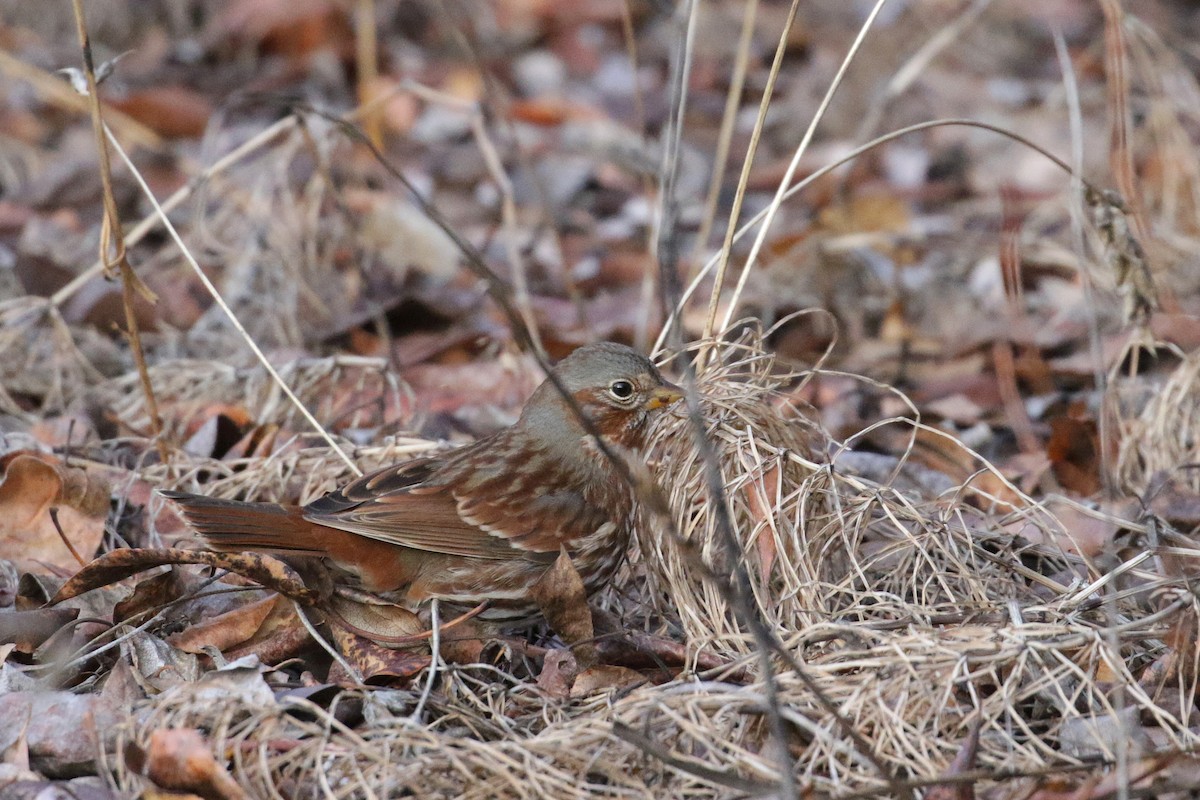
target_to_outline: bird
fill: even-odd
[[[515,423],[470,445],[380,469],[302,506],[227,500],[174,491],[162,491],[210,549],[227,552],[253,551],[323,565],[335,587],[341,585],[375,594],[413,609],[435,598],[455,608],[483,607],[479,617],[499,625],[525,622],[545,611],[534,588],[564,552],[577,572],[588,597],[609,583],[623,562],[638,518],[636,492],[612,458],[644,458],[651,422],[683,397],[682,389],[665,379],[649,359],[623,344],[605,342],[581,346],[558,363],[554,370],[566,391],[607,447],[602,449],[549,377],[533,392]]]

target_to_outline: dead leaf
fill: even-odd
[[[1051,435],[1046,445],[1046,452],[1050,459],[1055,477],[1063,486],[1082,496],[1094,496],[1101,488],[1098,429],[1094,420],[1071,415],[1050,418]]]
[[[50,609],[44,608],[0,614],[0,645],[13,644],[16,650],[29,655],[65,625],[77,618],[79,614],[79,609],[67,608]]]
[[[426,632],[426,628],[416,614],[398,605],[356,602],[341,596],[331,598],[328,608],[332,613],[332,624],[344,627],[352,632],[370,639],[386,647],[398,639],[405,640]],[[404,642],[406,646],[412,642]]]
[[[575,657],[569,650],[555,649],[547,652],[543,660],[542,668],[538,675],[537,682],[538,687],[548,696],[560,700],[566,700],[571,694],[573,682],[579,673],[579,668]]]
[[[190,626],[184,630],[168,637],[167,642],[185,652],[199,654],[203,653],[205,647],[214,647],[218,650],[223,651],[247,641],[256,634],[281,598],[277,593],[267,597],[248,603],[218,616]]]
[[[750,512],[755,524],[755,547],[758,558],[759,576],[764,586],[768,585],[777,554],[773,508],[775,500],[779,495],[781,476],[779,466],[775,464],[763,472],[759,478],[745,484],[744,489]]]
[[[55,773],[94,774],[96,755],[99,751],[102,733],[126,718],[129,710],[117,706],[108,698],[100,694],[82,695],[67,691],[25,691],[0,694],[0,718],[5,724],[0,725],[0,753],[8,752],[22,736],[30,758],[44,770],[48,764]]]
[[[601,664],[584,670],[576,676],[569,692],[571,698],[584,698],[605,691],[625,689],[646,682],[647,678],[635,670],[621,666]]]
[[[331,632],[339,650],[343,656],[360,674],[365,682],[373,684],[389,684],[399,680],[406,680],[429,666],[433,660],[429,654],[411,649],[390,649],[337,625],[331,625]],[[350,683],[351,678],[336,663],[330,672],[330,681]]]
[[[175,648],[156,636],[143,632],[139,632],[121,643],[121,652],[131,665],[133,679],[147,695],[154,695],[194,681],[201,675],[198,660],[195,656]]]
[[[100,545],[108,512],[110,491],[108,486],[81,470],[65,466],[44,455],[27,451],[19,451],[0,459],[0,466],[4,471],[0,489],[0,558],[12,559],[22,570],[37,571],[39,563],[65,569],[79,566],[77,560],[63,540],[64,536],[84,560],[89,558]],[[51,513],[52,508],[63,531],[61,536]]]
[[[572,649],[581,668],[585,669],[598,661],[591,610],[587,602],[587,594],[582,580],[564,547],[554,563],[533,587],[532,594],[543,614],[554,630]]]
[[[198,138],[203,135],[214,110],[211,102],[203,95],[182,85],[157,85],[143,88],[122,97],[105,97],[106,103],[122,111],[167,139]]]
[[[122,622],[132,617],[163,606],[180,599],[187,590],[198,587],[199,581],[195,576],[189,575],[183,571],[173,567],[164,572],[139,581],[130,595],[116,604],[113,610],[113,622]]]
[[[190,792],[206,800],[242,800],[246,795],[224,768],[217,763],[208,744],[198,730],[186,728],[157,729],[151,733],[147,749],[143,751],[136,743],[130,743],[125,752],[126,763],[132,770],[141,774],[163,789]]]
[[[317,604],[320,595],[306,586],[298,573],[283,562],[269,556],[251,553],[234,554],[172,548],[150,549],[133,548],[117,550],[95,559],[66,582],[49,602],[56,604],[97,588],[119,581],[145,570],[169,564],[202,564],[227,570],[251,579],[263,586],[307,605]]]

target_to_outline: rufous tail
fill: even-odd
[[[186,522],[215,550],[230,552],[253,551],[286,555],[324,555],[324,550],[314,539],[314,525],[303,518],[301,507],[267,503],[255,503],[224,500],[184,492],[161,491],[163,496],[173,501]]]

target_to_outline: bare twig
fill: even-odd
[[[127,337],[140,379],[155,444],[163,461],[170,462],[170,449],[162,434],[162,423],[146,363],[134,306],[135,296],[140,295],[152,304],[155,300],[154,295],[137,277],[129,263],[112,185],[111,167],[104,132],[116,141],[104,123],[99,98],[91,47],[81,0],[72,0],[77,33],[82,51],[89,99],[91,118],[98,154],[105,218],[100,239],[100,256],[110,274],[115,271],[120,277]]]
[[[58,516],[58,508],[54,506],[48,507],[48,513],[55,529],[64,545],[66,546],[76,561],[81,567],[86,565],[87,561],[82,557],[66,534],[60,523]]]
[[[376,147],[383,147],[383,134],[382,117],[377,106],[371,103],[378,88],[379,67],[378,58],[377,31],[374,0],[358,0],[355,12],[355,55],[358,101],[361,108],[371,109],[363,113],[362,121],[366,133]]]

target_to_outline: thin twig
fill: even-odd
[[[344,669],[347,674],[359,684],[364,684],[364,676],[340,654],[335,647],[322,636],[305,613],[303,605],[293,599],[289,598],[294,608],[295,613],[313,640],[323,649]]]
[[[163,427],[145,359],[137,318],[134,307],[135,296],[139,294],[151,303],[155,301],[154,295],[137,277],[129,263],[112,185],[111,165],[105,139],[105,131],[115,143],[115,138],[104,123],[100,104],[92,51],[81,0],[72,0],[77,33],[83,56],[85,77],[87,84],[92,125],[98,153],[102,195],[105,216],[100,239],[100,259],[106,263],[106,272],[119,274],[121,285],[127,338],[140,380],[155,444],[163,463],[170,463],[171,451],[162,434]],[[109,257],[110,245],[114,253]]]
[[[965,118],[944,118],[915,124],[892,131],[855,148],[843,156],[811,173],[791,186],[783,195],[784,200],[790,199],[812,184],[839,167],[882,145],[912,133],[940,127],[964,126],[992,132],[1030,148],[1049,160],[1069,176],[1075,175],[1075,171],[1063,160],[1046,149],[1024,136],[994,124]],[[683,312],[683,305],[690,300],[709,273],[720,264],[721,253],[711,258],[691,281],[678,301],[679,305],[673,308],[651,351],[661,349],[676,317]],[[769,209],[764,209],[755,215],[732,234],[731,244],[739,241],[766,217]],[[1099,191],[1093,183],[1080,176],[1083,185],[1090,191]]]
[[[732,582],[721,582],[721,592],[729,591],[738,614],[754,635],[760,659],[769,727],[776,746],[779,769],[778,791],[785,798],[797,798],[798,793],[791,755],[787,746],[788,732],[780,706],[779,691],[770,657],[775,642],[752,599],[752,586],[736,537],[715,452],[707,436],[706,424],[700,408],[694,362],[684,360],[684,384],[688,414],[696,444],[703,460],[707,500],[717,519],[717,529],[734,573]],[[661,186],[661,224],[658,250],[664,308],[675,308],[682,291],[678,269],[680,248],[677,222],[679,202],[675,188],[679,162],[678,156],[685,117],[688,78],[695,31],[696,1],[690,0],[681,7],[686,13],[686,26],[676,43],[671,64],[671,107],[674,112],[665,136]],[[682,332],[676,324],[671,335],[676,352],[682,352]]]
[[[382,148],[383,144],[383,134],[382,117],[377,106],[373,106],[371,102],[378,87],[378,56],[377,31],[374,0],[358,0],[355,12],[355,58],[358,100],[360,107],[371,107],[371,111],[364,114],[362,120],[366,134],[376,146]]]
[[[431,648],[431,660],[426,684],[411,717],[413,721],[420,724],[424,709],[432,692],[433,685],[436,678],[440,661],[440,639],[441,627],[439,623],[439,601],[436,597],[431,600],[431,631],[432,635]]]
[[[48,513],[55,528],[61,540],[81,567],[86,566],[86,561],[80,554],[67,536],[59,521],[58,514],[58,509],[55,505],[48,508]]]
[[[0,48],[0,73],[6,73],[13,78],[26,81],[32,85],[38,94],[52,105],[78,112],[90,113],[90,100],[82,96],[58,76],[20,60],[5,49]],[[162,146],[162,139],[154,131],[118,109],[105,107],[105,117],[120,136],[137,146],[156,149]]]

